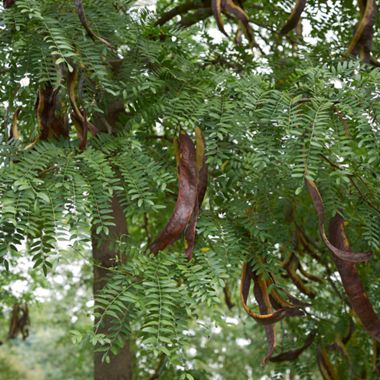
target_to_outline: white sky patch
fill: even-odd
[[[251,340],[249,339],[241,338],[237,338],[236,340],[236,344],[241,347],[245,347],[251,344]]]

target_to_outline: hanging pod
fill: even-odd
[[[326,246],[332,252],[334,256],[342,260],[352,262],[359,262],[368,261],[372,255],[370,252],[364,253],[355,253],[338,248],[331,243],[328,239],[325,232],[324,223],[324,207],[322,198],[318,189],[314,181],[305,178],[305,182],[313,203],[315,209],[318,217],[319,231],[322,239]]]
[[[252,44],[254,40],[252,30],[249,24],[249,18],[247,14],[242,7],[237,4],[232,0],[212,0],[211,5],[213,14],[215,18],[218,28],[224,35],[228,36],[224,28],[224,24],[221,15],[223,11],[232,15],[239,21],[248,40]]]
[[[185,241],[186,247],[185,254],[190,261],[192,258],[192,254],[195,242],[196,230],[196,226],[199,214],[200,208],[203,202],[204,197],[207,189],[208,177],[208,168],[206,163],[205,146],[205,142],[201,131],[198,127],[195,129],[196,151],[196,165],[197,191],[197,196],[190,222],[186,229],[185,234]]]
[[[380,64],[375,58],[371,56],[372,43],[374,31],[374,27],[376,22],[377,14],[377,6],[375,0],[359,0],[359,5],[361,18],[359,22],[356,27],[355,32],[347,50],[346,54],[347,56],[354,55],[359,55],[362,62],[374,64],[375,66],[379,66]]]
[[[336,371],[336,370],[333,366],[329,358],[326,350],[318,346],[317,351],[317,364],[323,379],[326,380],[337,380],[338,378]]]
[[[304,344],[300,347],[296,349],[283,352],[277,355],[270,358],[270,362],[274,362],[295,361],[306,349],[310,347],[314,340],[315,336],[315,332],[311,332],[307,337]]]
[[[71,106],[73,111],[71,115],[75,128],[76,128],[78,137],[80,141],[80,145],[79,146],[81,150],[84,150],[87,144],[87,134],[89,130],[95,136],[97,133],[97,129],[92,123],[87,120],[87,116],[85,111],[78,106],[76,98],[76,88],[78,80],[78,68],[74,67],[73,71],[68,73],[67,86],[68,94]]]
[[[195,147],[191,139],[185,132],[181,132],[178,139],[178,194],[176,204],[172,215],[164,228],[159,235],[150,246],[151,253],[156,254],[179,239],[182,233],[192,217],[197,200],[197,185],[196,162],[196,154]]]
[[[265,333],[267,338],[268,348],[266,355],[263,359],[263,363],[266,364],[271,357],[275,348],[276,344],[275,323],[287,316],[302,316],[304,314],[298,305],[293,305],[282,299],[282,298],[278,293],[273,292],[274,305],[272,305],[271,298],[268,292],[268,282],[252,270],[250,264],[247,263],[243,264],[240,287],[240,296],[243,307],[247,314],[258,322],[264,325]],[[254,285],[254,295],[259,307],[260,314],[250,309],[247,303],[251,284],[252,280]],[[273,312],[273,307],[278,309]]]
[[[341,278],[344,289],[352,308],[362,323],[364,328],[376,341],[380,342],[380,318],[375,312],[365,290],[358,272],[354,263],[345,261],[337,257],[333,257],[335,263]],[[344,223],[344,219],[337,213],[331,220],[329,228],[330,239],[334,245],[341,249],[348,251],[350,250],[349,242],[345,232]]]
[[[301,15],[306,5],[306,0],[296,0],[295,6],[294,7],[285,24],[280,31],[280,34],[285,35],[295,28],[297,28],[296,27],[300,20]]]

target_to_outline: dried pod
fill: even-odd
[[[311,305],[302,301],[301,301],[294,297],[284,289],[280,290],[286,295],[287,299],[286,301],[277,290],[276,287],[272,287],[272,284],[276,284],[271,274],[271,278],[266,279],[268,289],[271,286],[270,294],[270,298],[272,303],[276,310],[283,308],[293,308],[294,312],[293,316],[303,316],[304,314],[300,308],[303,308]]]
[[[311,332],[307,337],[305,341],[304,345],[296,349],[284,352],[270,358],[269,361],[273,362],[294,361],[295,360],[308,348],[310,347],[314,340],[315,336],[315,332]]]
[[[12,120],[12,124],[10,133],[10,137],[14,139],[15,140],[19,140],[20,138],[20,133],[18,127],[18,119],[21,109],[20,107],[17,107],[13,115]]]
[[[310,297],[310,298],[314,298],[315,296],[315,292],[308,287],[306,285],[303,280],[298,274],[296,271],[300,268],[300,264],[299,260],[295,254],[291,252],[288,258],[283,264],[284,269],[286,270],[289,277],[298,289],[304,294]]]
[[[82,0],[75,0],[75,3],[80,21],[87,33],[94,41],[98,40],[99,41],[108,47],[112,49],[114,48],[112,44],[109,41],[102,37],[98,35],[93,31],[89,25],[87,20],[82,2]]]
[[[313,181],[309,179],[305,179],[306,185],[313,202],[313,204],[318,216],[319,229],[321,237],[328,249],[332,252],[334,256],[342,260],[353,262],[361,262],[369,260],[372,254],[368,252],[366,253],[354,253],[350,251],[345,251],[344,249],[340,249],[334,246],[328,239],[325,233],[324,222],[324,207],[322,198],[316,185]]]
[[[3,7],[6,9],[11,7],[15,4],[16,0],[3,0]]]
[[[77,103],[76,98],[76,87],[78,80],[78,70],[76,66],[73,71],[68,74],[68,84],[67,84],[70,103],[73,110],[72,114],[71,114],[73,122],[76,128],[78,137],[80,141],[80,149],[83,150],[85,149],[87,142],[87,133],[89,129],[94,136],[97,134],[97,129],[92,123],[88,122],[87,117],[85,111],[80,109]]]
[[[286,34],[295,28],[296,28],[299,22],[302,13],[306,5],[306,0],[296,0],[295,6],[292,10],[292,11],[285,24],[280,31],[280,34],[284,35]]]
[[[227,34],[224,28],[224,24],[221,15],[223,11],[225,11],[230,14],[234,16],[241,23],[244,33],[251,44],[254,40],[252,30],[249,24],[249,18],[247,14],[242,7],[238,5],[232,0],[212,0],[211,5],[212,9],[218,28],[223,34],[227,36]]]
[[[351,41],[347,50],[347,55],[360,55],[361,59],[366,63],[372,62],[371,55],[370,57],[373,36],[374,32],[374,26],[376,22],[377,10],[376,0],[365,0],[363,1],[359,1],[360,12],[361,14],[361,18],[357,26],[353,37]]]
[[[355,265],[351,262],[348,262],[337,257],[333,257],[342,281],[343,286],[348,297],[349,302],[358,317],[362,323],[365,330],[376,340],[380,342],[380,320],[374,310],[361,281],[360,277]],[[349,251],[350,249],[349,243],[345,231],[343,218],[337,213],[331,220],[329,230],[331,240],[336,247]]]
[[[168,223],[156,239],[150,246],[150,250],[155,254],[164,249],[169,245],[179,239],[181,234],[184,230],[192,215],[197,201],[197,187],[196,164],[195,165],[196,157],[195,148],[193,143],[188,135],[183,132],[181,132],[178,141],[179,154],[178,175],[179,187],[177,199],[174,211]]]
[[[240,22],[243,27],[243,30],[247,38],[250,43],[253,43],[254,40],[252,30],[249,24],[249,18],[246,12],[239,6],[232,1],[234,0],[226,0],[225,4],[225,8],[227,12],[235,16]]]
[[[323,379],[326,380],[336,380],[338,379],[335,368],[333,366],[330,360],[326,351],[320,347],[318,347],[317,352],[317,364]]]
[[[250,264],[246,263],[243,266],[241,278],[240,289],[240,296],[243,307],[247,314],[260,323],[265,325],[274,323],[279,321],[285,317],[287,313],[287,309],[280,309],[273,313],[272,312],[268,313],[260,314],[255,312],[248,307],[247,303],[251,282],[253,278],[253,275]]]
[[[196,226],[199,213],[207,188],[208,176],[208,168],[206,162],[205,148],[205,144],[203,136],[201,131],[198,127],[195,129],[196,145],[196,163],[197,189],[197,199],[194,208],[192,216],[189,224],[186,229],[185,234],[186,249],[185,253],[189,260],[193,259],[192,258],[192,254],[195,242],[196,230]]]
[[[228,37],[228,36],[224,28],[224,25],[223,20],[221,16],[222,10],[222,0],[212,0],[211,3],[211,5],[214,17],[216,21],[218,28],[224,35]]]
[[[60,112],[59,95],[59,88],[54,89],[50,83],[47,83],[39,89],[35,107],[37,120],[40,131],[39,140],[47,140],[51,138],[59,139],[60,137],[68,138],[69,134],[67,119],[65,115]]]
[[[24,341],[29,335],[29,328],[30,324],[28,304],[20,304],[16,303],[13,307],[9,326],[8,339],[15,339],[20,332]]]

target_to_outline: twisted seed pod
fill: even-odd
[[[170,244],[178,240],[182,232],[183,232],[191,217],[197,200],[197,186],[196,167],[195,163],[196,159],[195,147],[189,136],[183,132],[179,135],[178,144],[179,154],[178,173],[179,189],[175,208],[171,217],[166,225],[160,234],[150,246],[151,252],[155,254],[164,249]]]
[[[328,249],[332,252],[334,256],[342,260],[353,262],[361,262],[369,260],[372,254],[368,252],[366,253],[356,253],[335,247],[328,239],[325,233],[324,222],[324,207],[322,198],[316,185],[313,181],[309,179],[305,179],[306,185],[312,200],[315,209],[317,213],[319,226],[319,230],[321,237]]]
[[[311,332],[307,337],[304,344],[300,347],[296,349],[284,352],[270,358],[269,360],[272,362],[295,361],[308,347],[310,347],[314,340],[315,336],[315,332]]]
[[[190,222],[186,229],[185,234],[186,249],[185,253],[189,260],[193,259],[192,258],[192,254],[195,242],[197,220],[199,215],[200,208],[202,204],[207,188],[208,176],[208,168],[206,163],[205,148],[205,144],[203,136],[201,131],[198,127],[195,129],[196,143],[196,165],[197,187],[197,198],[191,218]]]
[[[75,3],[77,10],[78,15],[82,26],[83,26],[90,38],[94,40],[94,41],[98,40],[99,41],[108,47],[112,49],[114,48],[112,44],[109,41],[102,37],[98,35],[93,31],[89,25],[86,17],[85,14],[84,8],[81,0],[75,0]]]
[[[280,34],[284,35],[286,34],[295,28],[299,22],[302,13],[306,5],[306,0],[296,0],[295,6],[292,10],[292,11],[285,24],[280,31]]]
[[[222,0],[212,0],[211,3],[211,5],[214,17],[217,24],[218,28],[224,35],[228,37],[228,36],[224,28],[224,25],[223,20],[221,16],[222,8]]]
[[[369,300],[366,292],[361,281],[360,277],[355,265],[351,262],[344,261],[337,257],[333,257],[350,304],[358,317],[362,323],[364,328],[376,341],[380,342],[380,318],[375,312]],[[343,218],[337,213],[331,220],[329,228],[330,238],[334,245],[349,252],[350,249],[349,243],[345,231]]]

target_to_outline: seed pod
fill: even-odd
[[[19,140],[20,138],[20,133],[18,127],[18,119],[21,109],[20,107],[17,107],[13,115],[12,120],[12,124],[10,133],[10,137],[14,139],[15,140]]]
[[[6,9],[11,7],[15,4],[16,0],[3,0],[3,7]]]
[[[353,37],[347,50],[347,55],[358,54],[362,48],[369,48],[368,54],[370,53],[370,49],[372,44],[373,33],[373,29],[376,22],[377,8],[375,0],[366,0],[365,5],[359,1],[360,11],[362,17],[361,18],[357,26]]]
[[[303,315],[302,311],[298,309],[303,306],[299,305],[284,306],[276,311],[272,313],[258,314],[248,307],[247,303],[251,282],[253,278],[255,288],[258,287],[261,289],[262,297],[266,298],[268,293],[267,284],[268,283],[261,279],[257,275],[252,272],[251,266],[246,262],[243,266],[241,279],[240,290],[240,296],[243,307],[247,313],[249,315],[257,321],[262,324],[271,324],[279,321],[286,316],[299,316]],[[279,305],[286,301],[278,301]],[[273,290],[274,294],[276,294],[275,290]],[[259,295],[260,298],[260,292]]]
[[[90,38],[94,40],[94,41],[98,40],[99,41],[108,47],[112,49],[114,48],[112,44],[109,41],[102,37],[98,35],[93,31],[89,25],[87,20],[82,2],[82,0],[75,0],[75,3],[80,21],[82,26],[83,26]]]
[[[228,36],[224,28],[224,25],[223,20],[221,16],[222,8],[222,0],[212,0],[211,5],[212,9],[218,28],[224,35],[228,37]]]
[[[196,167],[195,163],[196,159],[195,147],[189,136],[183,132],[181,132],[178,140],[179,156],[178,175],[179,187],[177,199],[174,211],[168,223],[156,239],[150,246],[152,253],[156,254],[180,238],[181,233],[183,232],[191,217],[197,200],[197,188]]]
[[[334,246],[328,239],[325,233],[324,222],[324,207],[322,198],[316,185],[313,181],[309,179],[305,179],[306,185],[313,202],[313,204],[318,216],[319,230],[322,239],[329,250],[338,258],[342,260],[353,262],[361,262],[369,260],[372,254],[368,252],[366,253],[354,253],[350,251],[345,251],[344,249],[340,249]]]
[[[326,380],[336,380],[338,379],[335,368],[333,366],[327,354],[326,350],[321,348],[322,347],[318,347],[317,352],[317,363],[321,374],[323,379]]]
[[[234,15],[241,23],[242,27],[243,25],[244,32],[247,38],[250,43],[253,43],[253,39],[254,41],[252,30],[249,24],[249,18],[246,12],[239,6],[232,1],[234,0],[226,0],[225,7],[225,8],[229,13]]]
[[[260,277],[253,273],[254,285],[254,292],[255,298],[258,303],[261,316],[262,315],[274,313],[272,307],[267,290],[265,282]],[[276,340],[275,323],[264,326],[268,347],[267,352],[262,361],[265,366],[268,360],[272,357],[276,344]]]
[[[349,302],[358,317],[362,323],[365,330],[376,340],[380,342],[380,319],[375,312],[369,300],[366,292],[361,281],[360,277],[355,265],[351,262],[344,261],[337,257],[333,257],[342,281],[343,286],[348,297]],[[348,240],[345,231],[343,218],[337,213],[331,220],[329,230],[331,240],[336,247],[349,251],[350,249]]]
[[[66,116],[60,112],[59,93],[59,88],[54,88],[50,83],[46,83],[44,86],[39,88],[37,99],[35,107],[37,120],[40,132],[39,140],[47,140],[51,138],[59,139],[63,137],[68,139],[69,133]]]
[[[250,43],[253,43],[253,39],[254,41],[252,30],[249,24],[249,18],[246,12],[238,5],[232,0],[212,0],[211,3],[212,10],[219,30],[225,35],[228,36],[224,28],[224,24],[221,15],[222,11],[226,10],[225,11],[231,14],[238,19],[242,26],[245,34]]]
[[[80,149],[83,150],[85,149],[87,142],[87,133],[89,129],[95,137],[97,133],[97,129],[92,123],[88,122],[87,117],[85,111],[79,108],[76,99],[76,86],[78,79],[78,70],[76,66],[73,71],[68,74],[68,80],[67,85],[69,98],[71,106],[73,110],[72,117],[73,122],[76,128],[78,137],[80,141]]]
[[[196,143],[196,164],[197,186],[197,199],[194,208],[192,216],[189,224],[186,229],[185,234],[186,249],[185,253],[189,260],[193,259],[192,258],[192,254],[195,242],[196,230],[196,226],[199,213],[207,188],[208,176],[208,168],[206,163],[205,148],[205,144],[203,136],[201,131],[198,127],[195,129]]]
[[[296,0],[295,6],[292,10],[292,11],[285,24],[280,31],[280,34],[285,35],[292,30],[298,25],[301,15],[306,5],[306,0]]]
[[[276,310],[283,308],[293,309],[293,314],[288,316],[302,316],[305,314],[299,309],[311,305],[302,301],[301,301],[294,297],[290,294],[284,289],[281,291],[286,294],[287,300],[282,297],[275,287],[271,287],[270,296],[272,303]],[[266,280],[268,289],[273,283],[274,285],[274,281],[270,278]]]
[[[292,350],[284,352],[270,358],[269,361],[273,362],[294,361],[295,360],[308,348],[310,347],[314,340],[315,336],[315,332],[311,332],[307,337],[303,346],[302,346],[297,349]]]
[[[298,259],[295,255],[294,253],[290,253],[289,258],[283,263],[283,267],[287,270],[288,275],[295,285],[302,293],[310,297],[311,298],[315,298],[315,292],[308,287],[306,285],[303,280],[298,274],[296,271],[300,266],[299,260]]]

